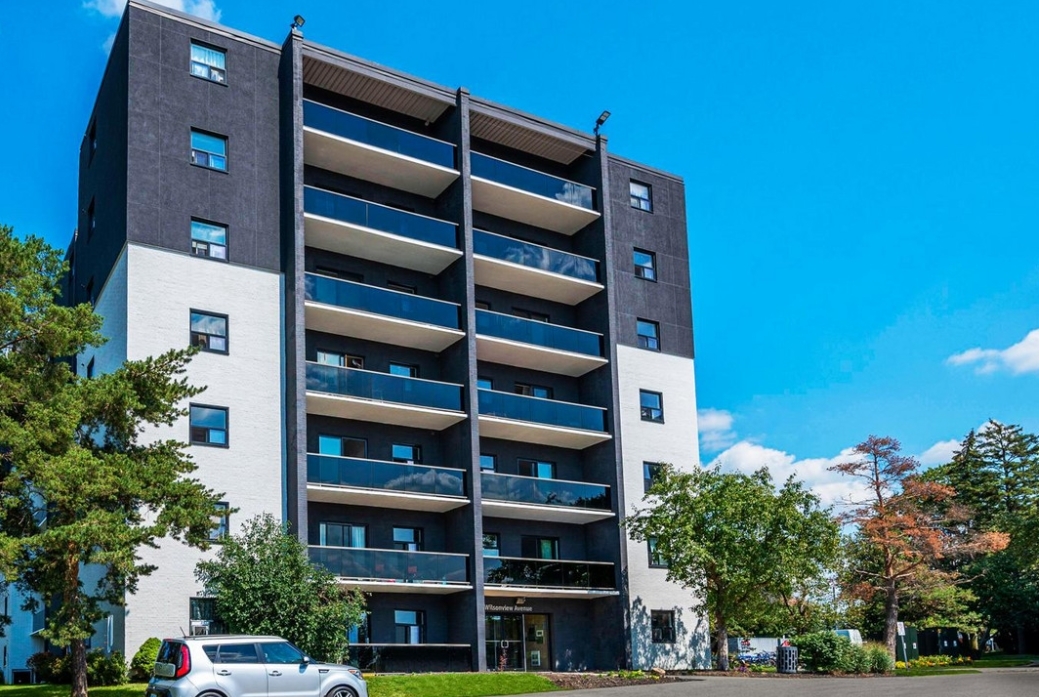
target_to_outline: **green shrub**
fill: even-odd
[[[134,656],[131,662],[130,673],[132,680],[139,682],[147,681],[151,677],[161,644],[161,640],[157,638],[153,637],[148,639],[143,643]]]
[[[70,663],[66,656],[59,656],[44,650],[32,655],[27,661],[26,665],[34,672],[37,681],[54,684],[69,684],[71,680]]]
[[[798,648],[799,661],[808,672],[826,673],[831,672],[855,672],[848,669],[849,665],[854,666],[855,661],[849,657],[851,646],[850,641],[846,638],[829,631],[823,631],[805,634],[796,637],[790,642]]]
[[[864,647],[849,643],[842,658],[841,672],[852,674],[862,674],[869,673],[871,665],[870,660],[870,656]]]
[[[127,684],[129,680],[125,659],[120,652],[113,652],[107,655],[101,649],[88,652],[87,657],[87,681],[89,686],[106,686]]]
[[[869,658],[869,672],[877,674],[884,674],[892,671],[894,667],[894,662],[885,645],[877,643],[867,643],[865,648]]]

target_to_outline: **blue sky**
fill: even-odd
[[[978,3],[674,2],[523,3],[435,3],[416,2],[348,3],[330,0],[162,0],[280,43],[297,11],[306,18],[306,38],[588,131],[603,108],[614,114],[604,129],[613,151],[678,174],[686,180],[703,460],[745,470],[763,463],[836,489],[824,466],[871,433],[895,436],[928,464],[943,460],[956,440],[991,417],[1039,432],[1039,332],[1039,247],[1039,3]],[[0,196],[0,221],[63,246],[74,228],[77,150],[106,59],[105,43],[115,29],[121,0],[50,2],[44,17],[0,19],[0,53],[8,67],[0,122],[9,136]]]

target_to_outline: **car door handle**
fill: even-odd
[[[269,675],[272,676],[277,677],[282,675],[283,674],[279,671],[275,671],[277,670],[270,672]]]
[[[227,676],[231,675],[231,671],[224,669],[226,670],[221,670],[217,672],[217,675],[222,676]]]

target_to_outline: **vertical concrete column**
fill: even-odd
[[[281,268],[283,275],[283,293],[282,316],[284,343],[282,349],[283,401],[283,485],[285,492],[285,509],[281,513],[301,541],[307,541],[306,440],[306,388],[304,290],[303,131],[302,94],[303,89],[302,50],[303,35],[293,28],[283,45],[279,70],[280,100],[281,236]]]

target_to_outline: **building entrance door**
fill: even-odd
[[[549,638],[549,616],[542,614],[500,614],[486,616],[486,628],[485,637],[487,648],[486,652],[488,670],[533,671],[551,669]]]

